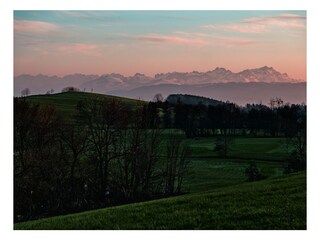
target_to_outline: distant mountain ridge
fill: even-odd
[[[192,72],[172,72],[156,74],[153,78],[140,73],[127,77],[117,73],[99,75],[74,74],[67,75],[63,77],[53,76],[49,76],[41,74],[34,76],[25,74],[14,77],[14,92],[15,96],[19,96],[22,90],[27,87],[31,89],[31,94],[43,94],[49,90],[53,89],[56,92],[60,92],[62,88],[69,86],[73,86],[86,91],[91,91],[99,93],[105,93],[117,90],[129,90],[143,86],[150,86],[162,84],[193,85],[218,83],[243,82],[298,82],[303,80],[296,80],[291,78],[285,73],[282,74],[271,67],[264,66],[264,67],[253,69],[249,69],[236,73],[226,69],[218,67],[211,71],[203,72],[194,71]]]
[[[68,86],[73,86],[80,89],[80,91],[99,93],[146,100],[151,100],[156,93],[161,93],[165,97],[171,94],[189,94],[202,96],[216,99],[224,101],[228,100],[233,101],[238,103],[266,101],[272,97],[278,96],[283,97],[285,101],[301,103],[306,101],[306,82],[290,78],[286,73],[281,73],[270,67],[265,66],[260,68],[243,70],[242,72],[235,73],[227,69],[218,67],[211,71],[203,72],[194,71],[192,72],[172,72],[156,74],[153,78],[140,73],[127,77],[117,73],[99,75],[73,74],[67,75],[63,77],[55,76],[49,76],[40,74],[35,76],[29,75],[20,75],[14,78],[14,96],[20,96],[23,89],[28,88],[31,90],[31,94],[44,94],[48,92],[61,92],[62,89]]]
[[[292,79],[285,73],[283,74],[270,67],[265,66],[260,68],[254,69],[249,69],[236,73],[231,72],[231,71],[224,68],[217,68],[211,71],[203,72],[199,72],[195,71],[188,73],[174,72],[162,74],[156,74],[155,79],[157,83],[164,83],[187,84],[199,84],[216,83],[239,82],[296,82],[299,80]]]

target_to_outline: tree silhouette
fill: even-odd
[[[164,99],[161,93],[157,93],[157,95],[156,93],[153,99],[153,102],[163,102]]]
[[[28,96],[31,92],[29,88],[26,88],[21,91],[21,96]]]

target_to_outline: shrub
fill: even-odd
[[[247,169],[246,167],[245,174],[246,176],[248,181],[257,181],[262,179],[263,177],[261,173],[261,170],[257,167],[255,163],[250,163],[249,167]]]
[[[231,136],[222,136],[217,138],[216,138],[215,142],[214,151],[215,152],[221,157],[227,157],[229,152],[230,152],[231,148],[233,144],[234,140]]]
[[[63,88],[61,92],[79,92],[80,91],[79,88],[73,87],[74,86],[71,86]]]

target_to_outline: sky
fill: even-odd
[[[235,72],[265,66],[273,67],[282,73],[286,73],[292,78],[306,81],[306,11],[217,11],[14,11],[14,72],[15,76],[23,74],[41,74],[62,76],[75,73],[95,74],[119,73],[129,77],[139,72],[153,77],[156,73],[175,72],[209,71],[221,66]]]

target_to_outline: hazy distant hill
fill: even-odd
[[[190,85],[164,84],[150,86],[140,87],[132,90],[114,91],[109,92],[108,94],[113,95],[146,100],[152,100],[155,94],[160,93],[165,98],[171,94],[188,94],[201,96],[211,98],[222,101],[228,101],[237,103],[241,105],[248,103],[261,103],[268,104],[271,98],[280,97],[286,102],[295,103],[306,103],[306,82],[302,83],[218,83],[212,84]]]

